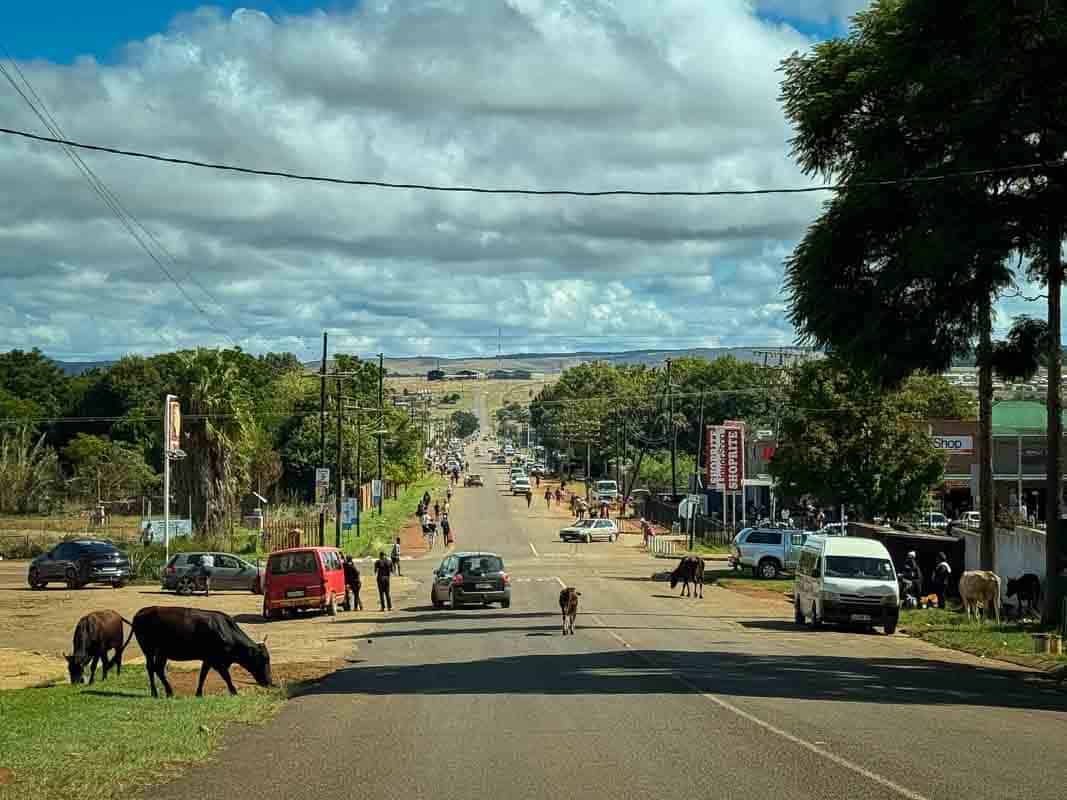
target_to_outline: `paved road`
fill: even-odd
[[[515,582],[511,609],[431,610],[426,586],[416,603],[384,617],[372,643],[356,641],[362,662],[329,678],[315,692],[290,702],[271,726],[240,733],[218,759],[149,796],[200,799],[206,792],[233,800],[294,796],[580,798],[749,797],[824,798],[1062,798],[1067,766],[1067,695],[1015,668],[952,655],[904,637],[799,629],[791,623],[789,606],[709,586],[704,601],[675,597],[666,585],[648,580],[658,564],[618,544],[562,545],[551,540],[559,519],[500,492],[503,470],[479,465],[488,486],[458,492],[453,515],[461,548],[491,548],[504,555]],[[561,637],[556,603],[560,584],[574,585],[584,593],[577,636]],[[411,562],[411,572],[429,572],[437,558]]]

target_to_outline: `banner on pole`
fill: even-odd
[[[382,481],[378,479],[372,479],[372,487],[371,491],[373,502],[377,504],[382,497]]]
[[[167,447],[168,452],[172,452],[180,449],[181,435],[181,411],[180,402],[176,397],[168,396],[168,407],[166,412],[169,418],[168,438]]]
[[[358,504],[356,498],[348,498],[342,501],[342,529],[347,531],[351,529],[358,519]]]
[[[724,466],[725,487],[727,491],[735,492],[743,490],[744,480],[744,422],[728,421],[724,423],[724,438],[725,442],[723,462]]]
[[[725,482],[724,467],[724,451],[725,443],[724,434],[725,428],[721,426],[707,425],[706,430],[706,449],[707,453],[706,466],[706,486],[711,489],[722,490]]]

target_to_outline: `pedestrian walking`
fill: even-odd
[[[361,587],[361,577],[358,569],[355,564],[351,555],[347,555],[343,563],[346,587],[347,591],[352,592],[352,599],[349,603],[349,608],[353,610],[358,610],[362,611],[363,607],[360,595]]]
[[[538,472],[535,476],[536,487],[539,488],[540,486],[540,473]]]
[[[526,489],[526,506],[528,509],[533,501],[533,489]]]
[[[435,520],[440,518],[441,510],[439,501],[435,501],[433,506],[434,510],[434,516]]]
[[[443,517],[441,523],[443,538],[443,543],[444,547],[447,547],[451,539],[451,526],[447,512]]]
[[[544,498],[546,502],[546,508],[550,509],[552,500],[552,493],[551,489],[546,487],[546,490],[544,494]]]
[[[453,490],[450,486],[447,490],[446,497],[446,504],[450,502],[452,498],[453,494]]]
[[[428,508],[431,498],[429,491],[427,489],[424,493],[422,500],[422,505],[424,509]]]
[[[450,512],[450,501],[446,500],[442,508],[443,515],[447,516]]]
[[[390,583],[390,578],[392,569],[392,565],[390,560],[386,558],[384,551],[380,551],[378,560],[374,564],[376,579],[380,602],[380,611],[391,610]]]
[[[557,508],[561,506],[562,502],[563,493],[561,489],[557,488],[554,493],[556,502]]]
[[[199,571],[204,583],[205,592],[205,596],[209,596],[214,564],[213,554],[209,553],[203,553],[200,559],[200,566]]]
[[[400,564],[401,542],[400,538],[396,537],[395,541],[392,547],[391,559],[394,572],[399,576],[401,574],[400,569]]]

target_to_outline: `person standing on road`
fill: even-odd
[[[946,596],[952,572],[951,566],[948,562],[947,557],[943,552],[939,552],[933,575],[933,583],[934,591],[938,598],[938,607],[943,610],[946,606]]]
[[[400,576],[400,562],[401,542],[400,537],[396,537],[395,541],[392,547],[391,560],[393,569],[396,575]]]
[[[210,596],[210,591],[211,579],[214,566],[213,554],[209,553],[205,553],[201,556],[200,563],[200,574],[203,580],[205,589],[205,596]]]
[[[429,507],[430,499],[431,501],[431,496],[428,490],[424,492],[422,500],[422,507],[425,509]]]
[[[451,526],[448,515],[447,514],[443,517],[442,522],[443,545],[446,549],[454,541]]]
[[[392,564],[390,560],[386,558],[384,551],[380,551],[378,559],[374,565],[377,586],[379,593],[381,611],[391,610],[390,583],[390,579],[392,568]]]
[[[528,509],[529,509],[532,503],[532,489],[528,488],[525,493],[526,500]]]
[[[561,489],[557,488],[554,493],[556,502],[557,508],[561,506],[562,502],[563,493]]]
[[[359,571],[355,564],[351,555],[346,555],[343,565],[346,586],[353,596],[350,609],[362,611],[363,607],[360,596],[361,586],[361,579]]]
[[[433,506],[434,510],[434,520],[439,519],[441,512],[440,505],[439,501],[435,501]]]
[[[546,487],[546,490],[544,494],[544,498],[546,502],[546,508],[550,508],[552,500],[552,493],[551,489]]]
[[[453,491],[451,487],[450,486],[447,490],[446,495],[446,504],[451,501],[453,495]]]

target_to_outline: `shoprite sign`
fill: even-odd
[[[973,437],[964,435],[934,435],[932,439],[933,446],[938,449],[955,453],[968,454],[973,452]]]

